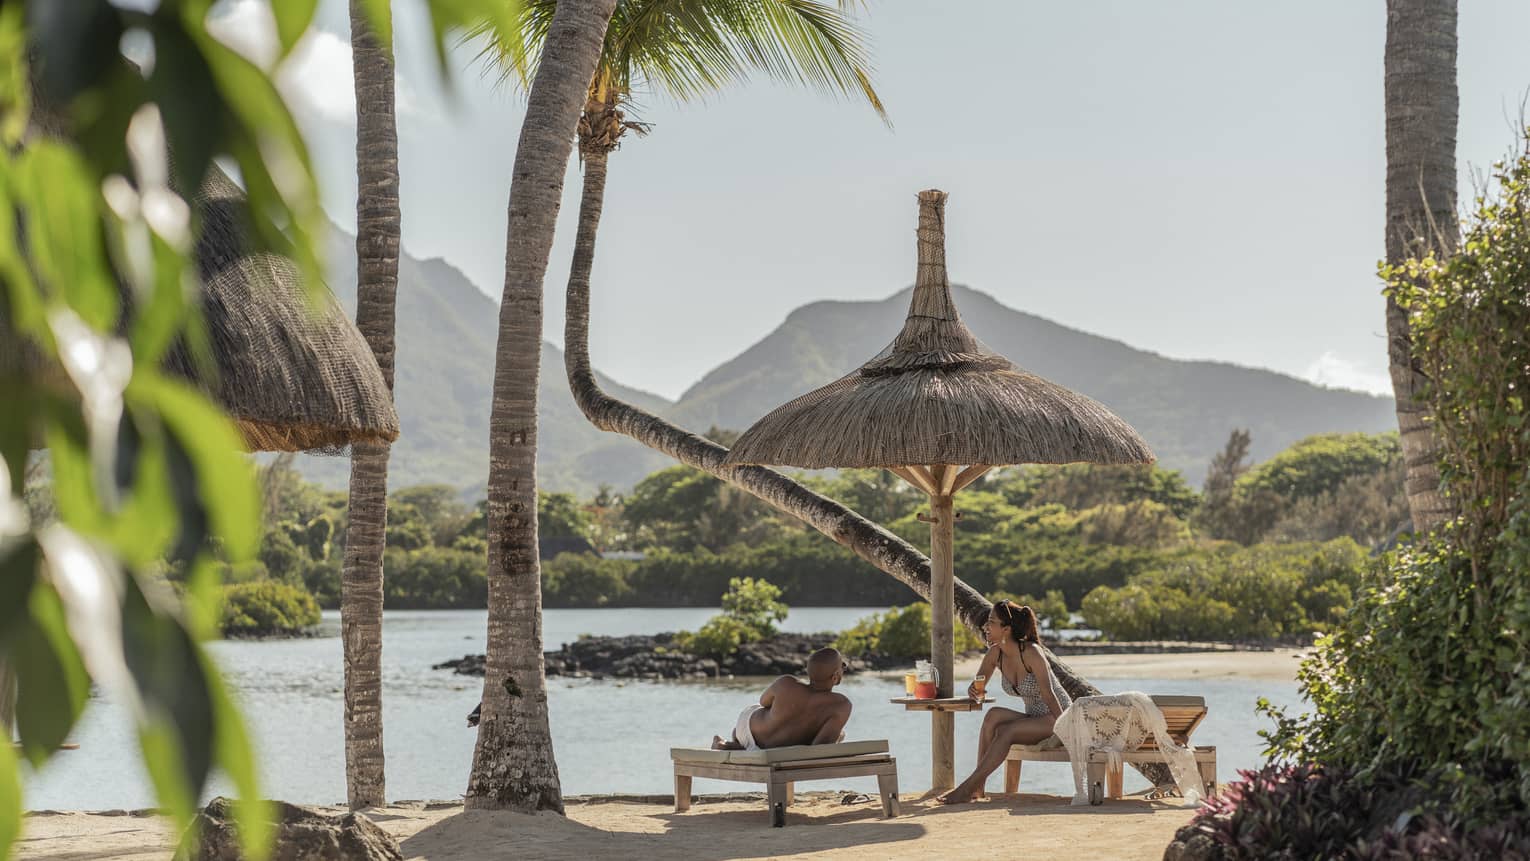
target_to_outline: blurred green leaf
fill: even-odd
[[[0,414],[0,457],[8,474],[8,484],[13,494],[19,496],[24,486],[28,450],[31,444],[27,419],[32,412],[30,391],[19,381],[0,379],[0,403],[6,404],[8,409]],[[0,300],[0,309],[4,301]]]
[[[15,757],[14,750],[10,742],[7,738],[0,746],[0,858],[9,858],[11,849],[17,838],[20,830],[22,807],[22,800],[19,771],[19,764]]]
[[[6,632],[13,630],[22,623],[28,608],[28,600],[36,580],[37,567],[40,560],[40,550],[35,540],[29,534],[18,545],[0,553],[0,647],[3,647]]]
[[[154,275],[152,294],[134,312],[130,340],[136,363],[152,366],[157,366],[186,324],[187,318],[194,309],[186,280],[185,259],[159,235],[150,231],[150,238],[153,257]]]
[[[41,346],[51,349],[52,340],[45,316],[43,303],[16,240],[19,234],[15,218],[15,209],[20,203],[16,195],[22,190],[16,186],[17,179],[13,171],[13,162],[0,159],[0,276],[6,291],[0,298],[8,301],[7,315],[18,334],[31,336],[39,341]],[[24,415],[29,411],[22,409],[19,414]]]
[[[392,41],[393,37],[391,7],[391,0],[361,0],[371,30],[388,53],[392,56]]]
[[[274,814],[270,803],[262,799],[258,773],[253,752],[242,717],[230,697],[221,677],[209,665],[205,673],[215,718],[215,745],[218,764],[234,785],[237,797],[233,809],[243,850],[246,856],[254,861],[268,857],[274,842],[275,834]]]
[[[174,189],[190,198],[198,192],[226,128],[210,119],[226,115],[228,110],[198,43],[185,31],[183,16],[157,15],[152,18],[155,53],[153,70],[148,80],[149,96],[158,104],[167,140],[175,143],[170,165],[174,171]],[[278,8],[288,4],[279,2],[274,5]]]
[[[34,766],[39,766],[64,742],[83,708],[89,692],[89,679],[79,653],[67,630],[62,603],[51,585],[39,584],[32,590],[28,604],[30,615],[9,640],[8,653],[17,672],[17,728],[24,753]]]
[[[182,829],[189,824],[211,768],[213,757],[214,712],[206,673],[193,639],[177,620],[152,608],[136,582],[130,578],[123,605],[123,654],[144,707],[144,723],[140,728],[140,742],[160,801],[172,814]]]
[[[101,535],[105,529],[105,517],[96,496],[87,432],[82,418],[74,405],[55,400],[45,403],[49,418],[45,439],[51,460],[54,494],[59,515],[63,522],[76,531],[88,535]]]
[[[506,45],[519,42],[523,38],[516,20],[520,6],[519,0],[496,0],[486,3],[479,0],[427,0],[431,18],[433,40],[441,75],[450,79],[451,69],[449,59],[448,37],[454,32],[465,33],[488,33],[492,39]]]
[[[153,718],[138,727],[139,742],[145,765],[155,790],[159,807],[169,813],[176,824],[177,831],[183,831],[195,817],[196,799],[188,784],[183,762],[185,755],[172,725],[163,719]]]
[[[205,33],[192,32],[204,53],[224,101],[231,112],[230,120],[238,124],[237,132],[231,134],[226,147],[238,163],[244,183],[254,236],[261,249],[291,257],[298,265],[305,284],[314,285],[322,282],[323,272],[312,238],[321,235],[326,220],[317,202],[316,184],[307,148],[296,123],[271,79],[259,67]]]
[[[128,390],[159,411],[174,445],[182,450],[195,468],[197,492],[208,517],[212,532],[223,541],[228,562],[240,562],[252,558],[258,549],[261,535],[261,502],[252,466],[244,454],[244,440],[232,423],[197,391],[184,384],[151,374],[138,374]]]
[[[30,259],[45,281],[45,289],[62,298],[96,331],[109,331],[116,321],[118,310],[118,291],[114,280],[108,275],[98,205],[99,198],[90,171],[78,154],[61,144],[45,140],[33,140],[17,158],[19,185],[29,212],[27,236]]]
[[[290,53],[307,30],[314,16],[318,0],[285,0],[272,4],[280,45],[280,54],[283,58]]]
[[[55,0],[28,0],[26,24],[31,35],[36,57],[37,76],[41,91],[53,105],[63,107],[84,91],[98,83],[117,59],[118,44],[122,34],[122,24],[117,10],[104,0],[74,0],[66,3]]]

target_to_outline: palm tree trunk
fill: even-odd
[[[0,744],[12,744],[14,737],[16,694],[16,678],[14,670],[9,662],[0,657]]]
[[[1456,80],[1457,0],[1387,0],[1387,33],[1384,58],[1386,133],[1386,261],[1393,265],[1431,250],[1449,254],[1457,245],[1455,142],[1459,101]],[[1406,491],[1415,531],[1430,532],[1454,514],[1450,500],[1440,490],[1440,444],[1430,425],[1425,398],[1428,382],[1414,359],[1407,315],[1389,295],[1386,310],[1389,364],[1406,467]]]
[[[349,521],[343,567],[341,601],[344,677],[346,777],[349,808],[353,809],[385,805],[385,764],[382,732],[381,669],[383,590],[382,562],[387,514],[388,444],[359,443],[353,446],[349,491]],[[361,0],[350,0],[354,84],[357,108],[357,238],[358,274],[356,324],[367,341],[391,392],[394,378],[395,304],[401,227],[397,139],[394,111],[394,73],[391,53],[372,35]]]
[[[542,336],[542,289],[573,138],[616,0],[591,0],[580,3],[557,3],[540,63],[529,94],[526,114],[516,152],[510,196],[504,293],[501,303],[490,428],[490,466],[487,490],[489,620],[482,711],[465,805],[471,809],[562,810],[561,790],[549,731],[542,645],[540,576],[536,515],[537,394]]]

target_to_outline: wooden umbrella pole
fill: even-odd
[[[953,500],[951,495],[931,495],[931,584],[930,595],[931,617],[931,660],[939,673],[937,697],[952,697],[954,688],[954,572],[953,549],[954,531]],[[932,789],[938,792],[955,786],[954,759],[954,713],[947,711],[932,711]]]

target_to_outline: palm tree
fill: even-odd
[[[490,465],[487,494],[489,620],[481,717],[465,805],[477,809],[562,810],[561,790],[549,732],[542,646],[540,573],[537,540],[537,484],[536,480],[537,398],[542,332],[542,286],[553,238],[564,176],[574,134],[616,0],[559,3],[549,22],[540,66],[529,89],[528,103],[512,171],[504,290],[501,304],[490,426]]]
[[[349,494],[349,520],[344,557],[341,602],[344,678],[346,779],[349,806],[353,809],[385,805],[385,778],[381,699],[381,637],[383,598],[382,562],[387,514],[388,444],[356,443],[352,448]],[[380,42],[369,24],[364,0],[350,0],[353,71],[357,113],[357,238],[358,274],[356,324],[371,349],[391,393],[394,381],[395,307],[401,226],[392,49]]]
[[[1456,80],[1457,0],[1387,0],[1387,34],[1384,55],[1387,177],[1386,182],[1386,261],[1390,266],[1431,251],[1450,253],[1457,245],[1455,140],[1459,100]],[[1423,393],[1428,383],[1414,360],[1407,315],[1389,295],[1386,310],[1389,364],[1406,467],[1406,491],[1415,531],[1429,532],[1453,515],[1452,505],[1440,490],[1439,442],[1428,423]]]

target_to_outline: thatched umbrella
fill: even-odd
[[[878,467],[893,472],[930,496],[931,548],[931,653],[940,675],[938,697],[953,696],[953,495],[997,465],[1032,463],[1059,464],[1078,462],[1117,464],[1151,463],[1155,456],[1131,427],[1097,402],[1020,369],[978,341],[962,322],[950,295],[944,259],[944,191],[919,192],[918,273],[905,326],[889,346],[850,374],[784,405],[759,420],[738,439],[727,458],[728,463],[824,468]],[[954,786],[954,716],[950,711],[934,710],[932,783],[937,791]]]
[[[253,252],[247,235],[245,194],[214,162],[195,195],[177,187],[202,221],[195,251],[201,283],[200,303],[211,351],[212,367],[198,364],[182,344],[172,349],[166,359],[167,368],[200,386],[236,422],[250,451],[308,451],[338,454],[356,442],[391,442],[399,436],[399,425],[391,394],[369,346],[324,285],[304,285],[294,262],[277,254]],[[69,138],[69,122],[34,79],[30,135]],[[20,362],[24,369],[36,361],[17,345],[0,343],[0,372]],[[121,298],[130,305],[134,297],[124,284]]]
[[[183,342],[171,348],[164,361],[166,368],[204,390],[236,423],[249,450],[340,453],[356,442],[396,440],[400,429],[391,394],[367,343],[325,285],[306,290],[294,262],[277,254],[251,251],[244,225],[245,193],[214,165],[199,192],[188,201],[200,216],[202,228],[195,251],[200,277],[200,302],[211,362],[197,362]],[[0,372],[44,373],[36,354],[21,344],[0,341]],[[124,283],[120,292],[125,305],[133,304],[132,291]]]
[[[392,442],[400,431],[392,397],[369,346],[331,293],[321,285],[306,291],[294,262],[277,254],[250,252],[243,225],[244,192],[214,165],[198,194],[190,201],[202,219],[196,254],[202,285],[202,308],[215,368],[198,369],[184,348],[172,350],[166,365],[200,385],[235,420],[251,451],[339,451],[356,442]]]

